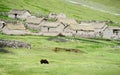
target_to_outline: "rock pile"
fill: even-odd
[[[31,48],[31,45],[23,42],[17,41],[5,40],[0,40],[0,47],[5,47],[18,48]]]

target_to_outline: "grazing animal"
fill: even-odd
[[[41,59],[40,62],[42,64],[49,64],[48,60],[44,59]]]

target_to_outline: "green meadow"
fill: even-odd
[[[22,42],[30,43],[31,45],[31,49],[20,48],[16,49],[12,48],[0,48],[0,75],[119,75],[120,73],[120,44],[119,40],[117,41],[113,40],[87,39],[81,38],[63,37],[54,37],[46,36],[48,37],[42,36],[11,36],[0,34],[0,39],[13,40],[24,41]],[[69,52],[63,51],[55,52],[52,50],[56,47],[65,48],[69,48],[78,49],[84,52],[73,53],[75,52]],[[67,39],[67,42],[51,41],[47,40],[50,38],[54,39],[57,38],[62,38]],[[44,58],[48,60],[49,62],[49,64],[40,64],[40,59],[44,59]]]
[[[0,12],[4,12],[2,11],[6,12],[10,11],[12,9],[25,9],[30,10],[33,15],[47,15],[51,12],[53,11],[57,13],[65,13],[68,17],[80,20],[97,20],[101,21],[108,20],[112,20],[114,22],[120,22],[120,16],[118,16],[107,13],[102,12],[95,10],[85,7],[81,6],[82,5],[77,5],[70,3],[65,0],[1,0],[0,3]],[[113,1],[107,0],[102,1],[100,0],[89,0],[91,2],[93,1],[97,3],[99,3],[103,5],[104,5],[105,8],[110,10],[112,13],[112,11],[115,12],[120,13],[119,6],[120,8],[120,1],[118,0],[111,0]],[[0,16],[2,19],[3,17],[4,16]],[[79,1],[77,0],[72,0],[75,1]],[[94,5],[94,4],[95,3],[91,4]],[[89,1],[87,0],[85,0],[87,1]],[[97,5],[96,6],[97,8]]]

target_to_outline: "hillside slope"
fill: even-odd
[[[47,14],[52,11],[53,11],[57,13],[63,12],[64,13],[68,15],[66,16],[73,18],[81,20],[111,20],[115,22],[120,22],[120,16],[118,16],[102,12],[98,11],[99,10],[94,10],[83,6],[77,5],[70,3],[65,0],[16,0],[18,1],[14,0],[1,0],[0,5],[0,9],[1,13],[3,11],[8,11],[12,9],[26,9],[31,11],[33,15],[34,14]],[[118,0],[114,0],[116,1]]]
[[[119,0],[108,0],[104,1],[98,0],[67,0],[67,1],[72,3],[82,5],[80,6],[88,7],[88,8],[96,10],[107,13],[120,16],[120,4],[119,6],[120,2]]]

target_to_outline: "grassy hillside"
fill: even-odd
[[[119,6],[120,2],[120,1],[116,0],[112,1],[114,0],[108,0],[104,1],[98,0],[71,0],[76,2],[80,5],[88,8],[95,10],[106,13],[114,15],[120,16],[120,4]]]
[[[31,44],[33,48],[29,49],[24,49],[18,48],[20,49],[6,48],[0,48],[0,75],[119,75],[120,73],[120,50],[119,41],[110,41],[100,40],[86,39],[80,38],[74,41],[68,40],[68,42],[59,42],[49,41],[45,39],[52,38],[56,38],[54,37],[33,36],[9,36],[0,34],[0,39],[4,39],[15,40],[23,41]],[[56,47],[67,48],[76,48],[80,50],[86,52],[84,53],[77,53],[61,51],[56,53],[52,50]],[[47,65],[41,65],[39,62],[40,58],[41,60],[42,58],[46,58],[51,63]]]
[[[55,13],[60,13],[62,12],[66,14],[68,15],[66,16],[70,16],[69,17],[81,20],[113,20],[115,22],[120,22],[120,17],[118,16],[113,15],[105,13],[95,10],[84,7],[79,5],[75,5],[66,1],[67,0],[1,0],[0,5],[0,11],[9,11],[11,9],[25,9],[29,10],[34,14],[47,14],[52,11],[57,12]],[[116,2],[116,3],[120,1],[115,0],[114,2]],[[103,2],[101,1],[100,1],[101,3]],[[115,5],[117,4],[113,4]],[[114,6],[116,7],[118,6]],[[106,0],[104,2],[106,1],[107,2]]]
[[[113,7],[120,9],[120,0],[87,0],[85,1],[90,1],[98,3],[106,6]],[[120,13],[120,12],[119,11],[119,13]]]

